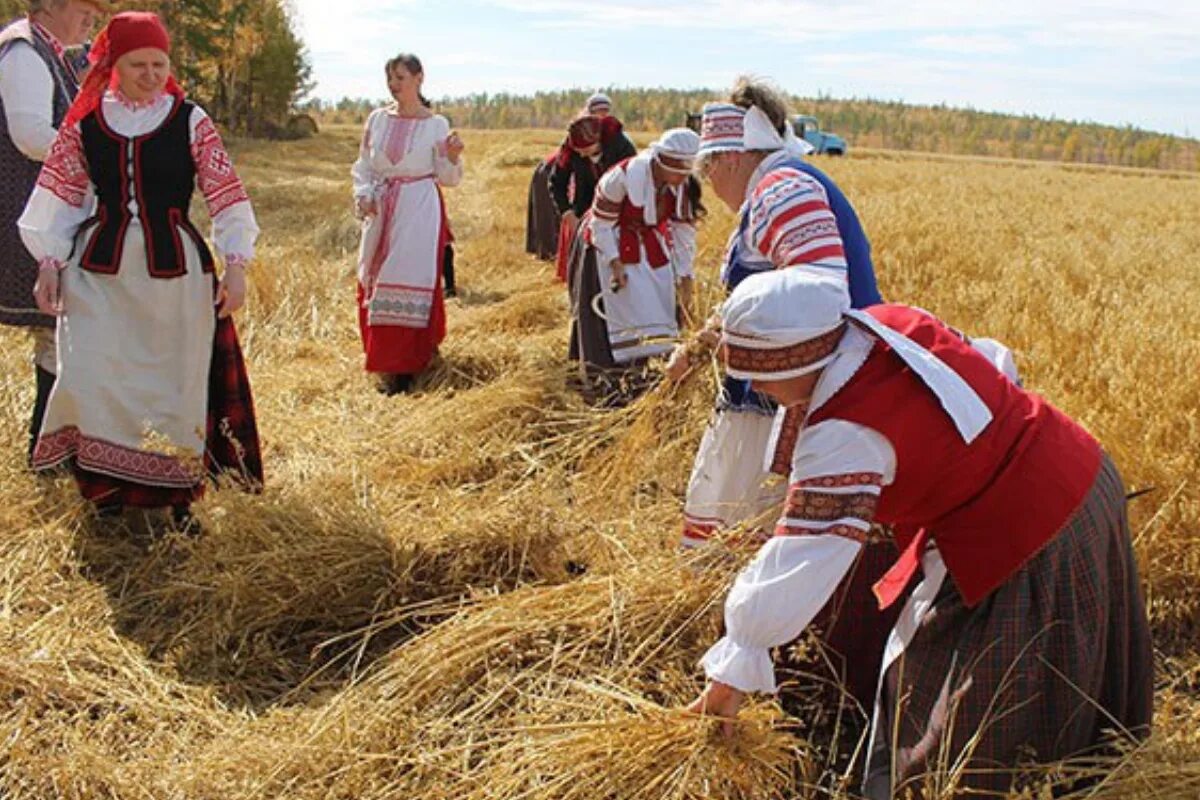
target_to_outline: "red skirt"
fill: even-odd
[[[360,332],[366,357],[366,372],[412,375],[418,374],[428,366],[446,334],[446,320],[441,278],[439,269],[428,326],[420,329],[397,326],[372,326],[368,324],[363,287],[359,284],[356,291]]]
[[[575,229],[565,219],[560,221],[556,260],[556,278],[561,282],[567,282],[568,269]]]
[[[442,262],[447,244],[455,240],[446,213],[446,206],[438,188],[441,212],[436,253],[434,294],[428,324],[425,328],[419,329],[396,326],[372,326],[368,324],[368,311],[365,305],[365,292],[361,282],[357,284],[356,299],[360,332],[366,358],[365,368],[366,372],[408,375],[418,374],[428,366],[446,334],[446,320],[442,281]]]

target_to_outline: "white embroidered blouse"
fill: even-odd
[[[359,155],[352,168],[353,190],[355,198],[378,197],[387,181],[433,177],[439,184],[449,187],[459,185],[463,176],[464,164],[461,156],[457,163],[451,163],[446,152],[446,140],[451,128],[445,117],[437,114],[422,118],[398,116],[390,106],[374,110],[366,122]]]
[[[80,128],[78,124],[60,130],[44,164],[36,186],[18,223],[24,244],[39,262],[61,266],[70,258],[78,228],[93,214],[96,203],[95,188],[89,177]],[[248,196],[211,118],[198,106],[193,109],[189,121],[191,153],[196,169],[197,187],[203,195],[212,223],[212,238],[217,254],[227,263],[247,263],[252,259],[259,230]],[[145,103],[136,103],[110,90],[105,94],[98,111],[110,129],[121,136],[134,137],[153,132],[166,121],[175,103],[175,98],[165,93]],[[137,200],[130,198],[129,211],[136,212]],[[130,224],[141,224],[135,213]]]
[[[635,206],[642,207],[645,225],[652,226],[658,224],[657,191],[652,175],[652,154],[647,152],[630,159],[625,167],[614,167],[604,174],[597,185],[596,200],[604,199],[617,208],[626,200]],[[670,189],[674,202],[674,210],[668,222],[672,245],[671,251],[677,278],[693,278],[693,264],[696,246],[696,228],[693,222],[681,218],[684,205],[683,187]],[[591,222],[592,244],[597,248],[600,264],[607,264],[619,258],[619,212],[610,212],[594,202]]]

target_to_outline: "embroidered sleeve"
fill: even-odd
[[[893,448],[879,433],[846,421],[832,420],[801,429],[792,460],[791,483],[783,515],[774,536],[738,576],[725,604],[726,635],[705,654],[703,664],[709,677],[745,691],[775,691],[775,682],[769,649],[792,640],[804,630],[829,599],[858,556],[879,499],[880,487],[894,479],[895,461]]]
[[[802,265],[847,276],[847,262],[835,215],[830,208],[825,190],[815,179],[797,170],[783,168],[771,171],[756,187],[751,196],[749,238],[754,249],[770,260],[776,268]]]
[[[793,452],[788,493],[783,513],[776,527],[776,536],[799,536],[817,534],[833,534],[861,542],[866,541],[877,508],[882,487],[895,477],[895,453],[886,438],[869,428],[839,420],[828,420],[800,430]]]
[[[212,223],[212,239],[217,251],[227,264],[246,264],[252,260],[259,229],[249,198],[218,133],[210,117],[197,107],[190,121],[192,128],[192,155],[197,171],[197,184],[204,196]]]
[[[591,222],[592,242],[597,249],[601,265],[605,265],[619,257],[618,224],[621,207],[627,195],[625,169],[613,168],[603,175],[598,183],[593,201]]]
[[[87,196],[90,184],[80,131],[76,125],[60,130],[43,165],[36,185],[49,191],[65,203],[76,208],[82,207]]]
[[[214,217],[233,205],[240,203],[249,203],[249,198],[240,179],[236,173],[231,159],[211,118],[204,114],[196,121],[191,144],[192,155],[197,171],[197,183],[205,199],[210,215]]]

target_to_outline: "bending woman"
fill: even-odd
[[[127,12],[113,17],[90,52],[94,64],[59,131],[19,225],[24,242],[40,264],[35,294],[41,310],[58,316],[58,375],[33,457],[36,468],[71,461],[82,494],[108,512],[124,507],[172,507],[179,522],[186,520],[189,504],[202,494],[204,472],[231,470],[252,488],[262,485],[262,471],[252,398],[231,314],[245,302],[244,268],[253,256],[258,229],[249,200],[210,117],[186,98],[170,73],[169,36],[156,14]],[[226,268],[222,281],[215,281],[213,255],[187,216],[191,195],[198,184],[213,222],[213,240]]]
[[[769,649],[801,634],[868,541],[877,534],[895,542],[901,555],[874,588],[882,608],[897,602],[920,568],[923,578],[905,602],[877,669],[878,691],[864,792],[869,798],[892,798],[931,780],[942,797],[951,779],[943,770],[959,771],[955,790],[1005,794],[1025,762],[1051,763],[1097,750],[1109,729],[1144,737],[1150,726],[1153,702],[1153,661],[1149,628],[1130,540],[1121,475],[1098,443],[1074,420],[1010,380],[960,334],[922,310],[888,303],[852,311],[839,281],[804,270],[781,270],[748,277],[722,307],[722,351],[728,371],[802,417],[791,455],[788,496],[774,535],[736,580],[725,605],[726,634],[702,659],[711,684],[692,709],[733,717],[745,692],[776,690]]]
[[[570,291],[573,314],[569,358],[578,358],[588,387],[598,398],[619,401],[642,388],[639,375],[650,358],[668,353],[679,335],[679,309],[688,307],[692,290],[696,223],[704,214],[699,184],[690,174],[700,138],[689,129],[672,129],[664,133],[648,150],[613,167],[601,178],[585,227],[572,250]]]
[[[432,113],[420,90],[425,75],[420,61],[411,54],[400,54],[386,63],[385,72],[394,104],[373,111],[366,123],[359,156],[352,169],[356,212],[365,220],[359,255],[357,303],[360,331],[366,356],[366,370],[379,378],[379,390],[389,395],[410,390],[415,376],[427,368],[445,335],[446,323],[441,271],[442,259],[451,235],[439,186],[454,186],[461,182],[463,141],[451,129],[445,117]]]

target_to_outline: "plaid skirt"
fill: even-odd
[[[884,673],[864,792],[868,798],[889,798],[910,789],[915,797],[973,790],[985,796],[1005,796],[1019,779],[1022,768],[1097,752],[1108,743],[1107,731],[1140,738],[1149,733],[1153,704],[1153,660],[1149,628],[1128,529],[1124,485],[1107,454],[1088,496],[1062,530],[1016,574],[974,608],[966,607],[951,580],[945,581],[905,651]]]

